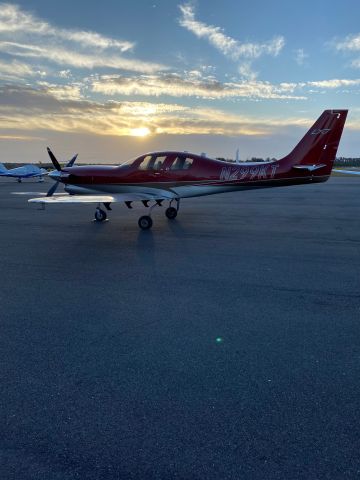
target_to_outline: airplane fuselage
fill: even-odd
[[[97,193],[119,194],[128,193],[153,193],[157,191],[161,199],[165,192],[181,198],[206,195],[253,188],[260,188],[326,181],[330,173],[324,167],[324,176],[319,174],[315,177],[309,169],[297,170],[281,162],[245,162],[241,165],[231,162],[225,162],[182,152],[155,152],[141,156],[128,164],[117,166],[93,166],[64,168],[63,171],[50,174],[53,178],[64,183],[66,191],[71,194],[86,195]],[[181,162],[184,158],[183,164],[188,165],[181,169]],[[161,159],[162,163],[158,163],[157,159]]]

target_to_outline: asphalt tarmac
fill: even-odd
[[[115,204],[109,223],[92,223],[93,206],[49,206],[44,212],[27,203],[27,195],[14,195],[10,192],[46,191],[52,182],[0,180],[0,480],[176,479],[187,480],[351,479],[360,478],[360,177],[336,177],[324,184],[242,192],[184,200],[176,221],[166,220],[163,207],[155,210],[153,231],[139,231],[136,220],[144,212]]]

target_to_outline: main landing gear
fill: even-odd
[[[153,206],[148,206],[149,201],[144,199],[143,203],[145,207],[149,207],[149,215],[144,215],[140,217],[138,221],[138,225],[141,230],[147,230],[152,229],[153,221],[151,217],[152,211],[156,206],[161,206],[162,200],[156,200]],[[174,220],[177,216],[179,210],[180,204],[180,199],[174,199],[170,201],[169,207],[165,211],[166,217],[170,220]],[[100,223],[105,221],[107,219],[107,215],[106,211],[102,209],[99,203],[95,212],[95,221]],[[105,210],[111,210],[110,203],[104,203]],[[127,204],[128,208],[132,208],[131,205],[132,202],[124,202]],[[172,204],[175,200],[177,206],[173,208]]]
[[[153,223],[152,219],[150,216],[146,215],[145,216],[141,216],[138,221],[138,226],[139,224],[140,229],[144,230],[148,230],[152,227]]]
[[[153,222],[151,216],[152,210],[157,206],[161,206],[162,200],[158,200],[154,205],[150,207],[150,213],[149,215],[141,216],[138,221],[138,224],[141,230],[148,230],[152,228]],[[173,221],[176,217],[178,213],[180,205],[180,199],[175,199],[170,201],[169,207],[165,210],[165,214],[168,219]],[[172,206],[173,201],[177,202],[176,203],[176,208]],[[147,204],[143,205],[147,206]]]
[[[168,219],[171,220],[175,219],[177,216],[179,210],[180,204],[180,199],[175,199],[176,204],[176,208],[171,206],[173,205],[172,204],[173,200],[170,201],[170,203],[169,207],[165,210],[165,214]]]
[[[177,214],[177,209],[173,207],[168,207],[165,212],[166,217],[171,220],[176,218]]]

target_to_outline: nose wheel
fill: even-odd
[[[105,211],[99,208],[97,208],[95,212],[95,220],[98,222],[102,222],[106,220],[107,219],[107,215]]]

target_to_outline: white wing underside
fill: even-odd
[[[43,203],[54,204],[58,203],[65,204],[69,204],[73,203],[76,204],[83,203],[87,204],[98,203],[111,203],[124,202],[166,200],[177,198],[175,194],[170,193],[164,197],[163,191],[161,195],[157,194],[129,193],[130,194],[94,195],[69,195],[45,197],[34,198],[27,200],[31,203]]]

